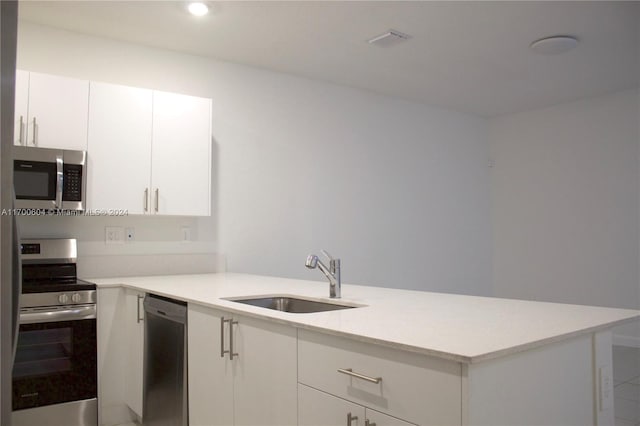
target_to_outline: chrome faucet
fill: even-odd
[[[316,255],[312,254],[307,257],[305,264],[306,268],[313,269],[317,267],[323,272],[328,279],[330,284],[330,298],[340,298],[341,296],[340,258],[339,260],[334,258],[324,250],[320,250],[329,260],[329,267],[328,267],[320,261]]]

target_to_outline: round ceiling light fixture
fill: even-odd
[[[547,55],[551,55],[563,53],[572,49],[578,45],[578,40],[575,36],[560,35],[540,39],[531,43],[530,47],[534,52]]]
[[[195,16],[203,16],[209,13],[209,8],[205,3],[199,2],[193,2],[189,3],[187,8],[190,13]]]

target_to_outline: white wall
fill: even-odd
[[[639,162],[640,136],[638,122],[640,116],[638,89],[622,92],[534,111],[500,117],[490,121],[489,128],[491,154],[495,164],[491,171],[492,194],[494,292],[495,296],[639,309],[640,305],[639,245],[640,239],[639,181],[640,177]]]
[[[483,119],[339,86],[218,61],[65,32],[31,24],[20,23],[18,63],[24,69],[211,97],[213,101],[214,155],[213,218],[197,220],[197,241],[216,244],[227,256],[229,270],[234,271],[324,280],[319,271],[307,271],[303,265],[306,254],[324,248],[343,259],[344,282],[489,295],[491,258],[486,123]],[[72,224],[84,240],[98,244],[101,237],[92,220]],[[166,223],[149,223],[149,240],[165,232]]]

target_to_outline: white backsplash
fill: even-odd
[[[226,260],[224,255],[213,253],[193,253],[189,254],[161,254],[139,255],[111,255],[79,256],[77,264],[79,277],[87,278],[146,276],[186,274],[196,274],[222,272],[226,271]]]

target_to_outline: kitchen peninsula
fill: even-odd
[[[239,274],[214,274],[95,279],[99,289],[99,373],[112,386],[118,375],[130,385],[126,367],[120,372],[111,371],[111,365],[138,363],[133,346],[141,346],[140,335],[132,337],[133,324],[141,323],[139,304],[145,292],[188,302],[189,354],[190,424],[305,424],[319,424],[341,419],[355,420],[358,409],[369,424],[469,425],[526,424],[600,425],[613,424],[611,338],[610,327],[640,318],[639,311],[349,285],[343,285],[343,299],[328,299],[328,284],[311,281]],[[355,308],[313,313],[290,313],[237,303],[227,297],[285,295],[359,306]],[[138,386],[127,386],[132,396],[125,398],[110,386],[101,389],[103,402],[101,424],[114,424],[119,399],[136,413]],[[237,352],[235,360],[224,352]]]

